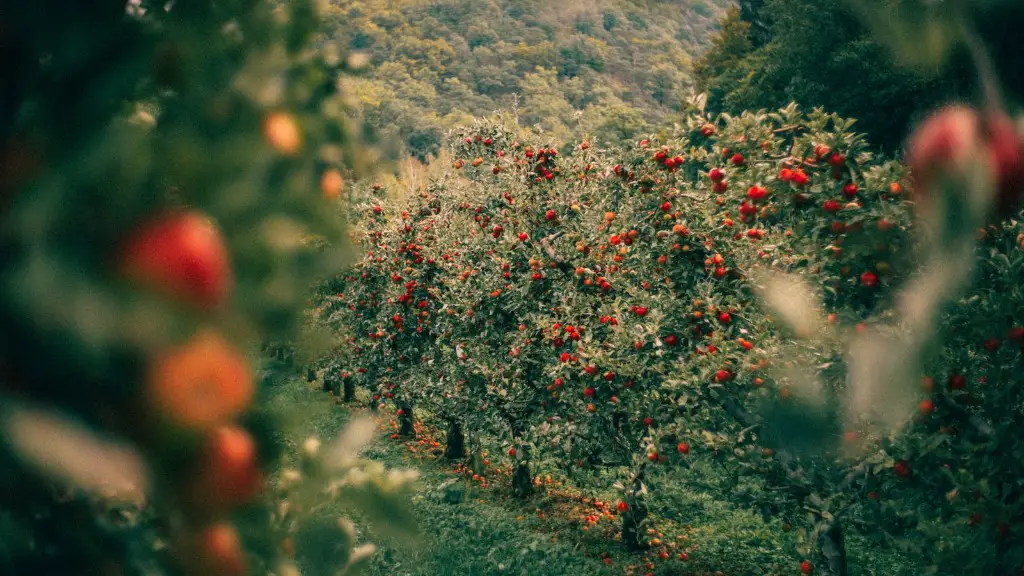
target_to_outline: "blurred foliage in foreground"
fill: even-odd
[[[254,406],[261,389],[246,352],[269,338],[290,338],[312,276],[343,261],[336,241],[332,252],[313,239],[337,239],[344,226],[328,206],[367,157],[351,140],[338,78],[353,66],[343,51],[306,48],[319,19],[311,2],[274,3],[250,0],[157,2],[104,0],[72,3],[50,1],[6,3],[0,19],[0,79],[0,544],[0,573],[231,574],[274,567],[282,556],[270,528],[276,502],[262,490],[279,453],[272,422]],[[337,567],[357,557],[351,537],[338,549]],[[338,467],[353,468],[350,445]]]

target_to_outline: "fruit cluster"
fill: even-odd
[[[917,439],[929,435],[927,427],[912,429],[889,444],[868,444],[871,432],[853,420],[837,433],[823,432],[818,443],[836,443],[855,458],[809,457],[803,464],[816,470],[814,476],[794,472],[765,438],[744,432],[752,426],[772,424],[773,414],[814,413],[790,364],[839,353],[832,347],[806,353],[791,342],[795,330],[756,295],[764,272],[785,273],[802,279],[822,304],[821,325],[797,326],[796,336],[821,335],[822,347],[843,341],[843,325],[864,332],[866,318],[890,313],[893,295],[914,270],[914,203],[921,185],[909,186],[903,165],[875,157],[862,137],[847,131],[845,120],[819,111],[804,115],[791,107],[771,116],[751,113],[725,120],[695,115],[666,140],[642,139],[629,151],[613,155],[583,143],[560,156],[549,187],[536,187],[537,167],[513,154],[500,173],[455,171],[403,203],[383,206],[388,220],[405,222],[399,229],[374,221],[357,222],[365,255],[357,276],[349,273],[327,283],[322,292],[326,321],[351,343],[331,356],[330,364],[375,392],[374,401],[390,400],[407,416],[415,404],[448,428],[502,442],[513,460],[513,489],[534,458],[552,459],[572,468],[628,468],[630,472],[622,500],[641,517],[647,508],[636,484],[668,465],[694,459],[742,463],[779,487],[762,495],[782,510],[792,510],[807,492],[841,500],[855,492],[843,483],[847,474],[873,462],[888,462],[889,470],[876,467],[856,488],[866,493],[891,492],[895,507],[915,501],[891,481],[910,481]],[[492,142],[523,142],[523,150],[546,150],[498,124],[480,123],[458,134],[453,153],[464,154],[465,134],[491,135]],[[843,396],[843,377],[824,371],[821,376],[836,397]],[[849,503],[857,515],[883,514],[866,499]],[[416,329],[393,321],[416,302]],[[401,250],[411,243],[417,247],[418,259]]]

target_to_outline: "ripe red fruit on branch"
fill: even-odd
[[[684,442],[680,442],[677,446],[677,452],[680,454],[685,455],[689,453],[690,447],[689,443]]]
[[[710,180],[717,183],[723,181],[726,176],[725,172],[719,168],[712,168],[709,172],[709,176]]]
[[[988,139],[988,148],[997,170],[998,186],[998,207],[1003,216],[1016,208],[1024,186],[1024,143],[1014,122],[1002,112],[992,111],[985,115],[985,127]]]
[[[910,470],[908,465],[905,461],[901,460],[895,463],[893,467],[894,474],[901,478],[905,478],[910,476]]]
[[[835,200],[829,199],[824,202],[822,206],[824,211],[830,213],[834,213],[839,211],[841,207],[839,203]]]
[[[254,393],[254,385],[246,358],[231,346],[216,332],[208,330],[198,334],[182,345],[162,352],[152,359],[148,368],[145,393],[149,405],[159,417],[176,426],[189,430],[210,431],[248,409]]]
[[[730,162],[734,165],[738,166],[744,164],[745,160],[744,156],[740,153],[736,153],[731,157]]]
[[[974,110],[961,106],[952,106],[937,111],[919,126],[911,137],[908,147],[907,161],[917,185],[915,188],[930,188],[935,176],[941,171],[954,171],[959,172],[965,169],[971,155],[979,144],[979,117]]]
[[[189,211],[161,216],[143,225],[131,235],[121,249],[118,262],[120,273],[131,280],[195,305],[206,308],[213,307],[223,302],[229,296],[232,280],[228,252],[219,231],[213,223],[201,213]]]
[[[220,427],[210,435],[203,448],[191,493],[187,496],[191,503],[205,506],[213,510],[224,510],[247,503],[257,496],[262,488],[263,478],[258,466],[256,442],[244,429],[231,425]]]
[[[557,213],[552,209],[550,209],[546,211],[545,215],[545,219],[548,221],[553,221],[557,219]]]
[[[523,242],[525,242],[529,239],[529,235],[525,232],[520,232],[518,235],[519,240]]]
[[[964,376],[959,374],[955,374],[950,376],[949,381],[949,388],[952,390],[959,390],[964,389],[966,384],[966,380]]]
[[[727,312],[720,312],[718,316],[719,322],[724,323],[722,324],[727,324],[731,323],[731,315]]]
[[[878,285],[878,278],[876,274],[867,270],[866,272],[862,273],[860,277],[860,281],[862,285],[868,288],[872,288]]]
[[[811,562],[805,560],[800,563],[800,571],[802,574],[809,575],[813,573],[813,566]]]
[[[515,447],[513,447],[509,449],[508,454],[510,457],[514,457],[517,455],[517,451]]]
[[[925,399],[920,402],[919,407],[919,412],[923,415],[927,416],[933,413],[935,408],[933,401],[929,399]]]
[[[1024,152],[1020,136],[1011,119],[1001,112],[993,111],[981,117],[975,110],[962,106],[950,106],[936,112],[917,128],[909,141],[907,160],[919,194],[932,186],[937,176],[944,174],[961,174],[968,168],[968,164],[979,155],[988,166],[997,189],[1000,208],[1005,210],[1013,207],[1019,198],[1021,187],[1024,183]]]
[[[626,512],[629,508],[628,504],[623,501],[619,501],[616,507],[619,512]]]
[[[239,536],[234,527],[227,523],[221,523],[206,528],[197,534],[193,546],[193,554],[189,555],[191,561],[195,562],[196,568],[191,573],[197,573],[206,576],[243,576],[248,572]]]
[[[585,397],[593,397],[595,393],[595,391],[592,387],[589,387],[585,388],[584,393]]]
[[[767,194],[767,190],[760,186],[752,186],[748,189],[747,196],[750,200],[757,201],[763,199]]]
[[[728,370],[722,369],[716,370],[715,379],[718,382],[724,382],[730,380],[732,377],[732,373]]]

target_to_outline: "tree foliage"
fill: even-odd
[[[679,111],[691,83],[688,71],[689,58],[701,50],[723,2],[629,2],[621,0],[547,3],[534,0],[488,1],[449,0],[444,2],[345,0],[332,3],[330,19],[338,28],[326,31],[325,39],[368,54],[373,65],[365,81],[369,86],[358,101],[368,123],[401,144],[404,152],[423,159],[441,150],[443,132],[472,118],[517,105],[526,125],[538,124],[558,144],[581,121],[600,140],[615,141],[664,122],[672,112]],[[605,131],[604,125],[620,125],[624,129]]]
[[[336,242],[344,227],[328,203],[365,161],[364,149],[356,147],[337,80],[352,69],[347,53],[308,48],[318,20],[312,2],[153,2],[5,3],[0,23],[2,93],[0,100],[0,572],[11,574],[239,574],[254,571],[295,572],[282,545],[318,501],[350,490],[378,511],[395,484],[374,471],[356,486],[342,477],[364,467],[352,450],[365,441],[346,436],[343,458],[322,458],[313,444],[293,463],[303,466],[274,492],[262,490],[284,451],[274,422],[258,403],[262,388],[279,380],[249,362],[267,340],[295,338],[311,277],[343,262]],[[367,560],[351,526],[334,523],[319,532],[335,539],[333,567],[356,567]]]
[[[352,197],[350,207],[363,252],[360,263],[323,286],[317,316],[348,340],[346,345],[321,361],[331,380],[368,387],[377,401],[467,433],[471,450],[509,453],[493,465],[509,474],[513,494],[528,494],[531,464],[552,460],[578,485],[619,486],[622,542],[634,548],[659,545],[647,533],[653,510],[679,517],[670,500],[679,478],[714,484],[715,497],[799,528],[798,551],[766,551],[734,570],[783,574],[808,557],[825,574],[870,573],[867,566],[850,565],[844,541],[870,542],[855,555],[903,554],[887,573],[1010,573],[1024,563],[1024,551],[1010,541],[1024,500],[1011,479],[1020,476],[1020,445],[1007,430],[1020,425],[1019,317],[992,324],[995,309],[1018,310],[1021,253],[1016,220],[991,227],[976,247],[972,226],[982,226],[984,211],[959,211],[965,223],[946,230],[937,214],[944,197],[936,193],[927,209],[913,210],[903,166],[876,156],[851,121],[817,110],[804,114],[794,107],[711,117],[692,109],[677,126],[620,150],[596,147],[586,138],[565,151],[518,128],[509,116],[474,123],[449,134],[453,169],[416,193],[397,201],[378,185]],[[978,275],[961,298],[959,276],[933,276],[947,257],[960,270],[979,258]],[[721,569],[696,543],[688,554],[697,569]],[[482,476],[495,474],[477,460],[470,466]],[[949,190],[953,202],[966,192]]]
[[[878,145],[895,152],[921,116],[945,102],[975,100],[981,90],[965,44],[950,42],[964,34],[958,27],[967,21],[988,48],[1002,85],[1011,96],[1024,94],[1024,79],[1017,64],[1024,53],[1008,22],[1024,22],[1024,7],[1011,0],[965,3],[970,8],[965,14],[942,3],[937,4],[911,0],[885,2],[878,0],[808,2],[800,0],[769,0],[741,3],[742,11],[729,12],[711,49],[699,59],[694,75],[701,90],[708,92],[710,109],[733,113],[764,107],[775,108],[793,101],[808,107],[820,106],[858,120],[858,126]],[[948,49],[953,50],[950,58],[936,57]],[[933,26],[937,14],[942,26]]]

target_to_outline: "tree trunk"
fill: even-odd
[[[316,371],[313,369],[309,369],[308,368],[306,378],[309,383],[315,382],[317,375],[316,376]]]
[[[628,509],[622,513],[622,541],[630,551],[637,551],[647,549],[649,544],[644,538],[649,510],[646,501],[642,496],[644,487],[642,481],[643,470],[641,469],[631,482],[632,486],[626,490],[624,502],[628,505]]]
[[[825,560],[823,573],[827,576],[847,576],[848,572],[844,536],[840,523],[835,520],[821,532],[819,539],[819,543],[822,554]]]
[[[456,420],[450,420],[447,433],[445,457],[450,460],[458,460],[465,457],[465,438],[460,423]]]
[[[353,382],[346,378],[343,382],[343,401],[347,403],[353,401],[355,394],[355,386]]]
[[[533,493],[533,483],[528,462],[524,459],[517,461],[512,480],[512,488],[514,496],[518,498],[524,498]]]
[[[413,411],[412,404],[406,401],[402,401],[398,404],[402,412],[398,418],[400,428],[398,433],[402,436],[414,436],[413,417]]]
[[[471,450],[469,462],[469,470],[476,472],[483,471],[484,467],[483,462],[483,458],[480,454],[479,446],[477,446],[476,449]]]

